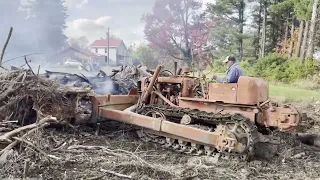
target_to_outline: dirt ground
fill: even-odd
[[[317,168],[320,168],[320,150],[314,147],[309,147],[296,142],[291,135],[286,135],[283,140],[286,142],[278,147],[278,155],[267,160],[256,157],[247,162],[240,162],[232,160],[218,160],[214,157],[198,156],[191,156],[168,150],[157,145],[140,141],[135,133],[135,127],[116,122],[108,121],[101,125],[100,130],[100,134],[96,135],[93,127],[84,126],[73,128],[62,129],[52,128],[40,131],[26,139],[35,147],[23,145],[18,151],[11,151],[7,158],[9,160],[3,164],[0,158],[0,178],[21,178],[24,176],[29,178],[44,179],[162,179],[305,179],[303,180],[320,178],[320,173]],[[299,131],[318,133],[319,132],[320,122],[320,114],[314,111],[318,108],[310,104],[295,105],[304,112],[308,114],[308,118],[302,122]],[[23,169],[29,169],[26,173]]]

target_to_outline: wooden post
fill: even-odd
[[[174,75],[177,75],[177,62],[175,60],[174,65]]]

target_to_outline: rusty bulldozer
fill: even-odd
[[[160,76],[162,71],[162,66],[158,66],[151,77],[142,78],[138,83],[138,88],[132,89],[128,95],[117,95],[95,96],[90,97],[92,107],[91,122],[97,122],[99,118],[105,118],[122,122],[138,126],[137,134],[143,141],[157,143],[180,152],[197,155],[206,155],[210,156],[217,154],[227,157],[237,158],[244,160],[254,153],[254,147],[257,142],[272,142],[272,138],[268,138],[268,130],[293,131],[301,120],[300,113],[292,105],[283,105],[270,101],[268,87],[268,83],[262,79],[253,77],[244,76],[239,78],[238,83],[202,83],[199,78],[188,75],[188,70],[176,71],[175,75],[169,76]]]

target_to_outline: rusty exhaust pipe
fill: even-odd
[[[148,97],[151,93],[153,89],[153,86],[157,79],[159,75],[162,68],[162,66],[157,66],[157,67],[154,73],[148,86],[146,91],[144,93],[142,97],[142,102],[145,102],[146,101]]]

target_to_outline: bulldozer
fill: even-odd
[[[137,133],[140,139],[146,142],[152,142],[160,144],[164,147],[188,154],[212,156],[218,154],[224,157],[245,160],[249,157],[254,154],[255,145],[259,142],[272,142],[272,138],[269,137],[270,132],[277,130],[286,132],[290,131],[294,131],[301,120],[301,116],[298,110],[292,105],[281,105],[269,99],[269,86],[267,82],[260,78],[245,76],[241,76],[237,83],[222,83],[210,82],[204,83],[200,80],[201,78],[189,75],[188,68],[176,70],[172,75],[160,76],[164,71],[162,66],[158,66],[151,77],[147,77],[143,78],[138,81],[138,87],[131,89],[128,95],[117,95],[95,96],[90,97],[92,105],[91,121],[97,122],[99,118],[105,118],[122,122],[134,125],[138,127]]]

